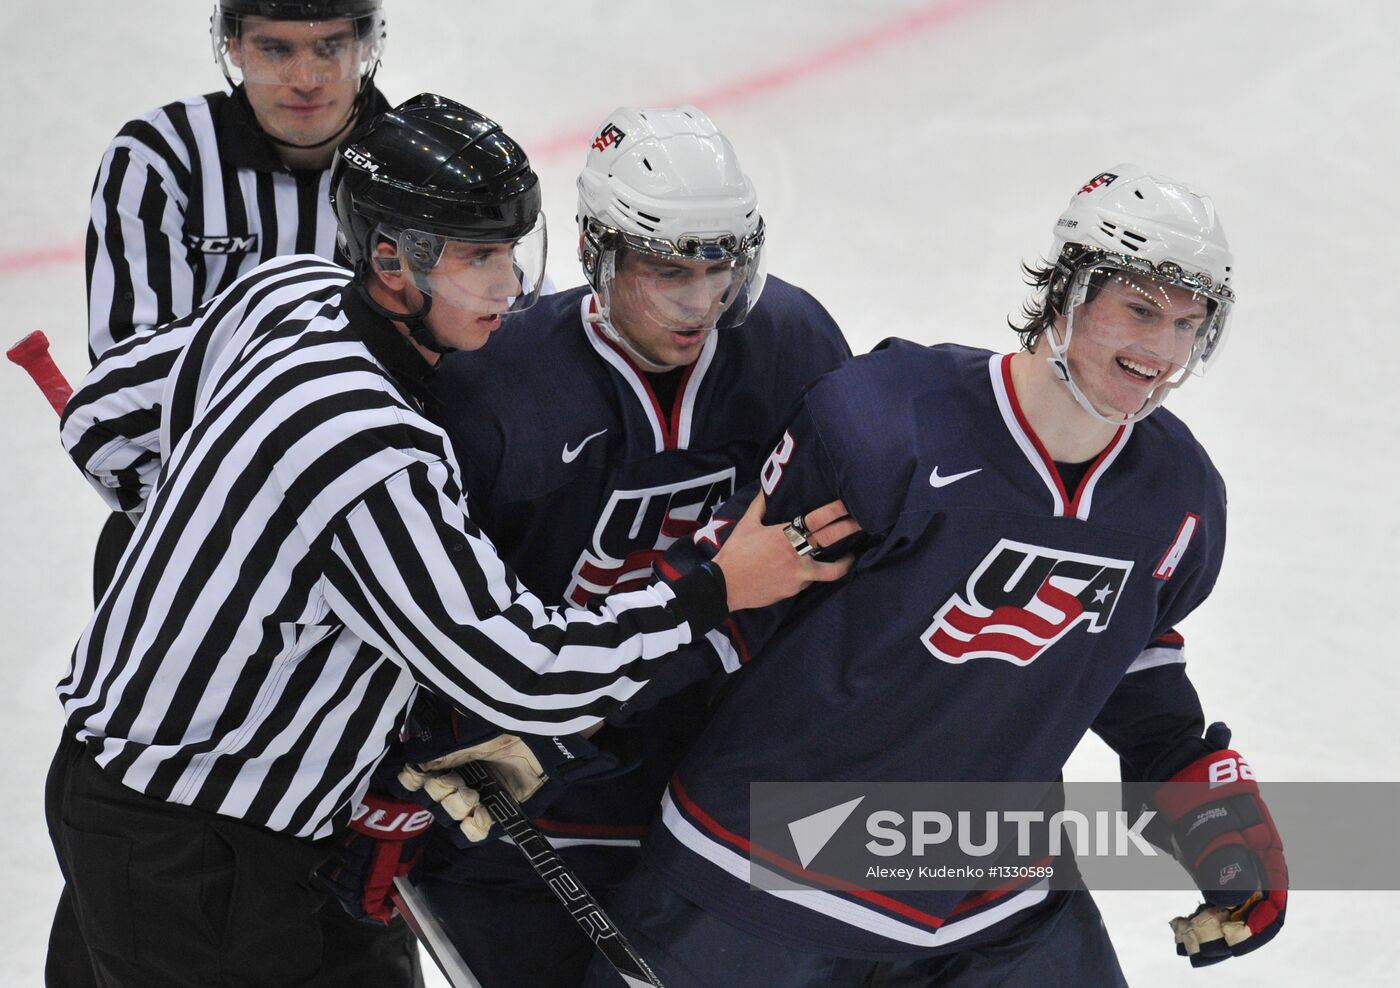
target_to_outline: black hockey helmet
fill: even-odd
[[[404,262],[426,302],[417,319],[425,317],[433,292],[427,277],[438,264],[448,241],[512,244],[517,276],[523,287],[511,310],[523,309],[537,299],[543,275],[546,248],[541,189],[523,148],[495,122],[469,107],[438,95],[422,94],[373,119],[364,133],[338,151],[331,175],[331,203],[337,218],[340,246],[362,284],[368,283],[372,258],[382,271],[398,271]],[[396,244],[397,256],[374,256],[380,243]]]
[[[216,0],[216,11],[218,15],[229,18],[256,16],[274,20],[292,20],[305,21],[347,18],[356,19],[379,14],[382,8],[382,0]]]
[[[530,233],[540,222],[542,200],[538,180],[523,149],[492,120],[460,103],[432,94],[422,94],[375,118],[364,134],[338,152],[331,179],[331,201],[337,217],[343,249],[354,267],[361,267],[381,240],[408,228],[445,238],[474,242],[516,242]],[[411,258],[415,265],[431,271],[441,252],[415,253]]]

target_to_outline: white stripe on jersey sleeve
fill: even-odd
[[[725,673],[731,673],[736,671],[742,666],[742,660],[732,641],[724,631],[717,628],[709,631],[705,636],[718,656]]]
[[[1184,649],[1180,648],[1152,647],[1142,651],[1125,672],[1124,676],[1149,669],[1177,663],[1184,664],[1186,660]]]

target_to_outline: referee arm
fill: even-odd
[[[548,735],[584,731],[638,691],[655,671],[654,663],[701,637],[727,617],[730,605],[754,593],[756,554],[736,571],[745,587],[729,586],[712,568],[698,568],[676,582],[608,596],[589,608],[548,607],[522,584],[467,515],[454,472],[443,460],[426,460],[407,466],[370,490],[331,528],[330,555],[323,592],[332,612],[359,636],[405,664],[414,678],[458,706],[512,732]],[[808,581],[835,578],[846,568],[797,557],[776,527],[759,529],[756,512],[749,546],[770,538],[782,540],[781,564],[771,567],[771,600],[794,593]]]
[[[105,153],[94,185],[85,251],[88,301],[90,355],[94,363],[110,348],[140,330],[167,323],[194,310],[197,278],[184,243],[187,204],[177,177],[177,169],[188,179],[188,171],[160,130],[151,122],[139,120],[127,125]]]
[[[174,366],[190,339],[192,331],[188,321],[155,330],[145,329],[107,351],[67,403],[60,423],[60,439],[67,452],[110,508],[125,512],[142,511],[163,463],[161,436],[164,396]]]

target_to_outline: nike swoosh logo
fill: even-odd
[[[978,468],[957,474],[945,476],[940,476],[937,465],[935,466],[930,476],[929,482],[933,488],[941,488],[971,476],[980,472],[982,468]]]
[[[608,431],[606,428],[584,438],[572,450],[566,442],[562,452],[562,461],[566,464],[573,462],[577,457],[581,451],[592,439],[602,435]]]

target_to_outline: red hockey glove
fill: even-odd
[[[391,895],[395,878],[409,875],[418,863],[428,832],[434,821],[433,814],[416,803],[396,800],[379,794],[367,793],[356,808],[349,827],[332,857],[317,869],[315,876],[321,886],[335,896],[346,911],[358,919],[387,925],[392,915]]]
[[[1207,731],[1206,740],[1222,748],[1191,763],[1155,791],[1153,802],[1171,826],[1175,855],[1200,886],[1206,902],[1189,917],[1178,917],[1171,922],[1179,953],[1199,967],[1251,952],[1271,940],[1284,924],[1288,879],[1281,838],[1262,799],[1251,767],[1236,751],[1226,748],[1230,734],[1223,724],[1215,724]]]

